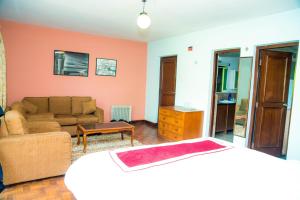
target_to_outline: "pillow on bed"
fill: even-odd
[[[90,100],[92,101],[82,102],[82,106],[83,114],[90,114],[95,112],[96,110],[96,100]]]

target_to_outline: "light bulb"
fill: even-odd
[[[148,17],[147,13],[143,12],[138,16],[137,21],[137,25],[142,29],[147,29],[151,24],[151,20],[149,16]]]

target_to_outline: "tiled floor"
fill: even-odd
[[[215,133],[215,137],[218,139],[224,140],[229,142],[233,142],[233,132],[231,131],[226,132],[228,133],[222,132]]]

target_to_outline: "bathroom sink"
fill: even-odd
[[[222,104],[230,104],[237,103],[233,100],[219,100],[219,102],[217,103]]]

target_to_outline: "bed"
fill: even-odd
[[[233,144],[212,138],[203,138],[156,145],[151,145],[94,153],[82,157],[72,164],[65,175],[65,184],[78,200],[99,200],[122,199],[139,200],[170,199],[174,200],[185,199],[192,200],[196,199],[213,200],[270,199],[274,200],[279,199],[296,200],[300,199],[300,161],[288,161],[273,157],[266,154],[245,148],[233,146]],[[195,149],[185,145],[194,145],[194,143],[201,144],[215,143],[218,148],[206,149],[196,152]],[[178,154],[181,147],[190,150],[182,154]],[[174,148],[167,153],[157,153],[162,152],[162,148],[166,150]],[[141,159],[137,159],[139,155]]]

